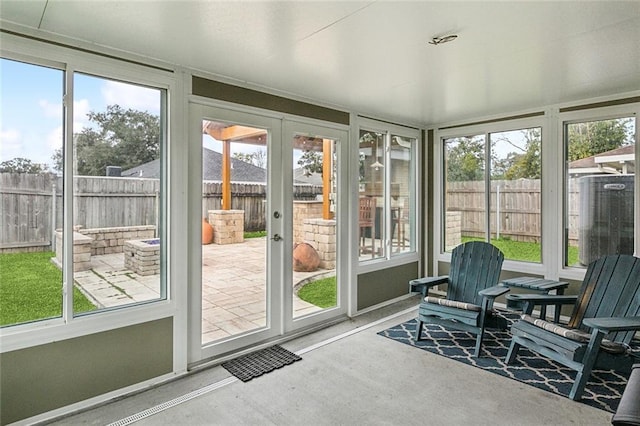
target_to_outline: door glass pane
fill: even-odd
[[[444,251],[450,251],[460,243],[475,239],[486,240],[486,228],[485,173],[485,135],[475,135],[471,136],[450,138],[444,140],[444,207],[443,229],[444,237]]]
[[[294,318],[337,306],[337,288],[336,273],[337,250],[336,233],[337,167],[337,142],[331,139],[294,135],[292,142],[293,156],[293,207],[293,314]]]
[[[503,251],[506,259],[541,263],[541,128],[537,127],[490,134],[491,152],[491,211],[489,227],[491,232],[491,242]]]
[[[565,124],[566,175],[565,258],[565,266],[584,266],[602,256],[610,254],[634,254],[634,226],[635,145],[636,120],[633,116],[615,119],[569,123]]]
[[[415,206],[414,204],[415,196],[414,190],[415,186],[414,153],[417,139],[392,134],[390,148],[391,188],[391,236],[392,254],[415,251],[415,243],[413,227]]]
[[[62,274],[61,268],[63,247],[61,239],[56,238],[56,229],[62,236],[62,169],[55,166],[54,153],[62,147],[63,131],[63,109],[61,101],[63,93],[64,73],[59,70],[0,58],[0,93],[0,206],[0,310],[0,327],[61,316],[63,303]]]
[[[267,172],[267,130],[206,120],[202,120],[202,222],[201,226],[202,242],[202,344],[232,338],[267,326],[266,250],[267,246],[266,228]]]
[[[110,308],[164,298],[165,292],[161,285],[162,262],[164,249],[161,209],[163,196],[162,167],[163,136],[161,122],[162,101],[163,95],[161,90],[80,74],[74,74],[74,136],[73,141],[74,209],[73,256],[74,282],[82,293],[74,295],[74,304],[83,303],[76,313],[94,309]]]
[[[360,260],[372,259],[385,257],[385,246],[384,241],[385,231],[384,227],[386,222],[384,205],[385,199],[385,157],[384,153],[385,139],[385,134],[361,129],[359,137],[359,254]]]

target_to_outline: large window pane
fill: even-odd
[[[360,130],[359,147],[359,223],[360,259],[385,257],[385,231],[384,226],[386,222],[384,205],[385,201],[385,155],[384,151],[386,135],[379,132],[364,130]]]
[[[62,194],[61,177],[53,173],[52,158],[55,149],[61,146],[63,131],[63,114],[62,101],[64,73],[59,70],[4,59],[0,59],[1,92],[0,101],[0,216],[0,326],[9,325],[62,316],[62,272],[55,264],[55,231],[62,226]]]
[[[443,220],[444,250],[450,251],[462,242],[472,239],[485,239],[487,230],[486,217],[485,160],[485,135],[475,135],[471,136],[449,138],[444,140],[444,216]]]
[[[392,134],[390,148],[391,186],[391,242],[393,249],[392,254],[408,252],[415,250],[414,226],[415,222],[414,177],[415,173],[414,166],[414,156],[416,139]]]
[[[161,277],[164,242],[160,216],[163,196],[162,169],[161,90],[134,85],[77,73],[74,77],[73,182],[74,206],[73,259],[75,284],[82,292],[81,297],[88,299],[97,309],[108,308],[152,300],[164,297],[161,285]]]
[[[541,128],[538,127],[490,134],[491,157],[491,198],[489,227],[491,231],[491,241],[503,251],[506,259],[533,262],[541,262]]]
[[[613,254],[634,254],[634,197],[635,175],[635,142],[636,120],[633,116],[614,119],[565,123],[564,130],[566,159],[565,210],[565,266],[584,266],[604,255]]]

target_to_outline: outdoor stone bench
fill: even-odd
[[[117,253],[123,253],[124,241],[131,240],[153,239],[155,236],[156,229],[154,225],[141,225],[139,226],[126,226],[116,227],[94,228],[80,228],[77,232],[92,238],[91,251],[92,256]]]

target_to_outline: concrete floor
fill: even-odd
[[[53,424],[66,425],[110,424],[210,385],[220,383],[220,387],[168,409],[139,420],[136,424],[165,425],[448,425],[475,424],[508,425],[610,425],[611,414],[597,409],[467,365],[378,336],[376,332],[416,316],[418,299],[414,297],[282,344],[288,350],[301,354],[303,360],[245,383],[237,380],[220,366],[211,367],[170,383],[59,421]],[[396,313],[401,314],[393,318],[387,317]]]

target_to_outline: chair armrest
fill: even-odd
[[[444,284],[448,284],[448,276],[442,276],[438,277],[427,277],[411,280],[409,282],[410,288],[410,292],[421,292],[423,296],[426,296],[428,289],[437,285]]]
[[[478,294],[484,297],[495,298],[509,291],[508,287],[501,286],[497,285],[499,286],[495,286],[484,289],[479,291]]]
[[[508,297],[515,297],[518,301],[523,302],[530,303],[534,305],[558,305],[575,304],[577,300],[577,295],[559,295],[537,294],[519,294],[513,293]]]
[[[608,317],[604,318],[587,318],[582,321],[584,325],[591,328],[601,330],[606,332],[625,331],[636,331],[640,330],[640,317]]]

